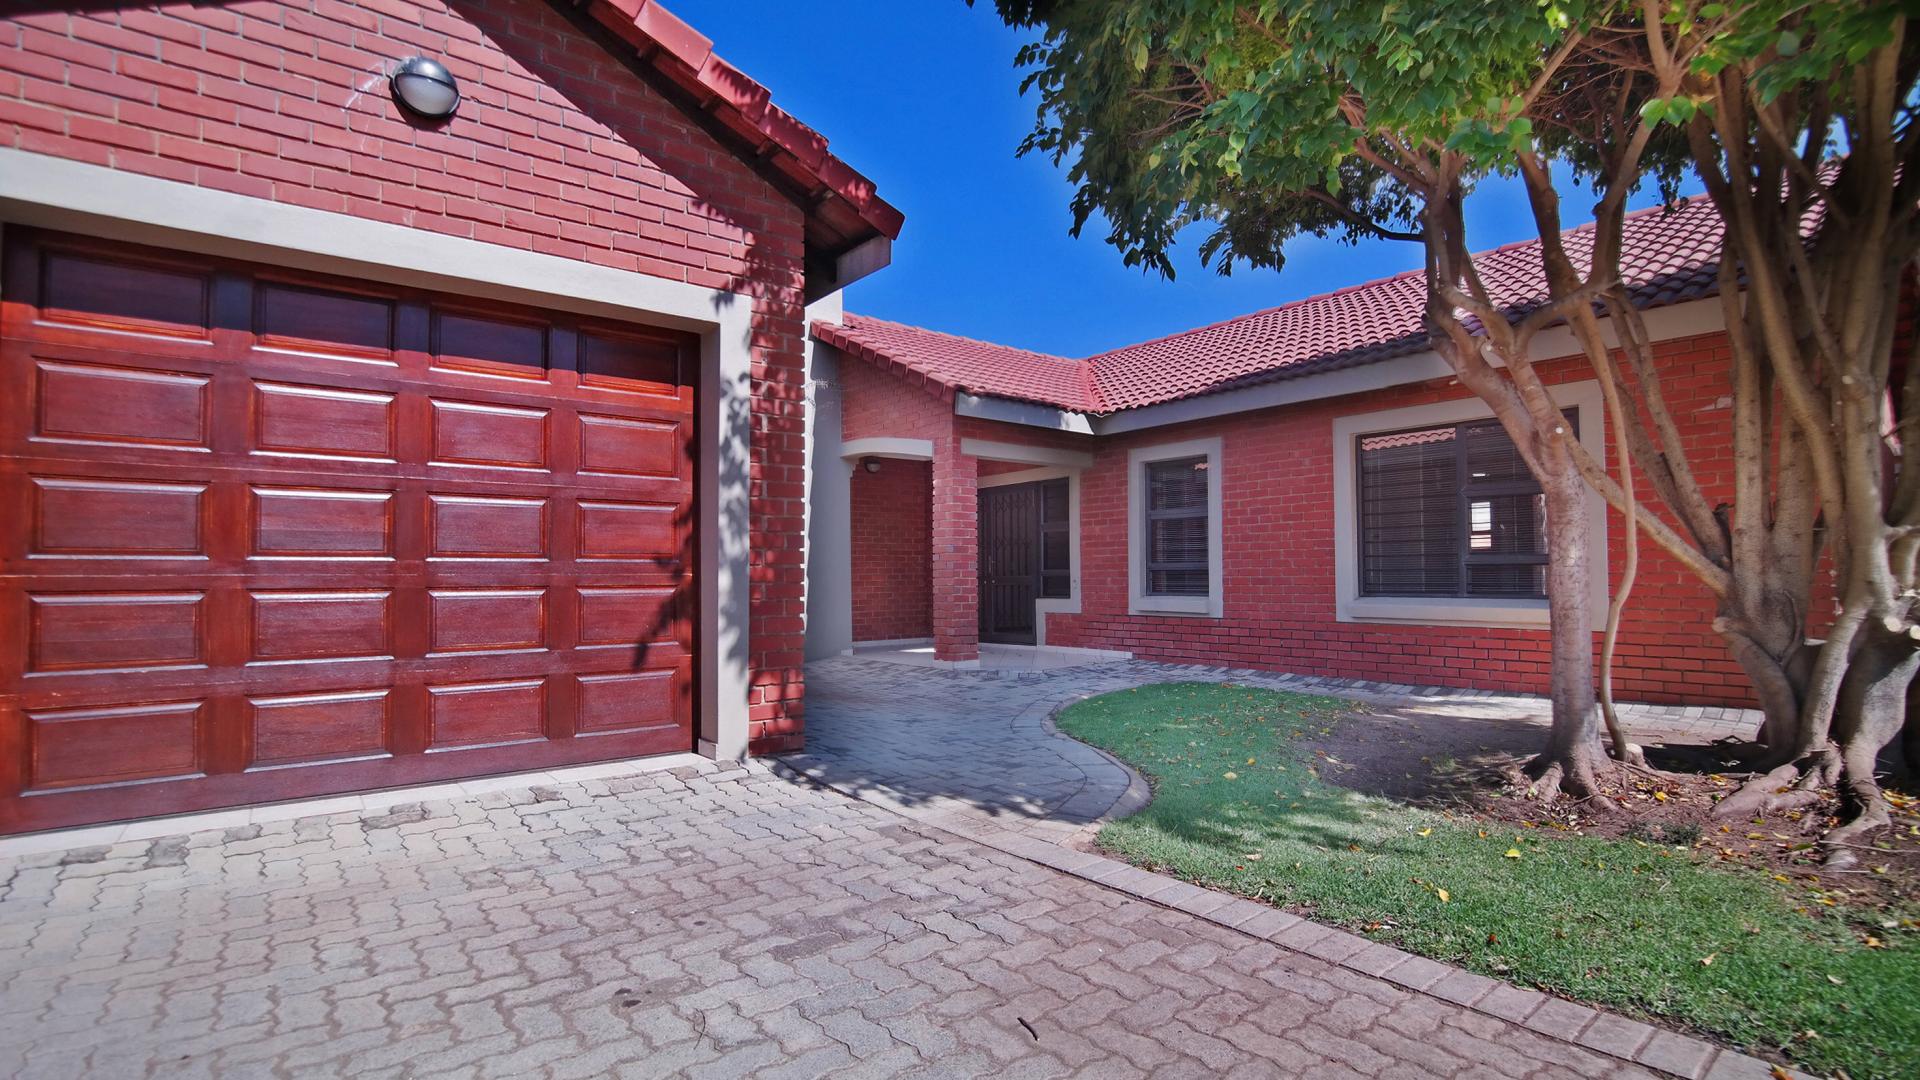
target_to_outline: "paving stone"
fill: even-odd
[[[1622,1059],[1635,1060],[1639,1050],[1649,1041],[1656,1030],[1646,1024],[1603,1011],[1578,1039],[1579,1044]]]
[[[1636,1059],[1640,1063],[1654,1069],[1690,1080],[1698,1080],[1716,1052],[1714,1048],[1697,1040],[1679,1036],[1663,1031],[1656,1031],[1646,1046],[1641,1049]]]
[[[1088,693],[1167,678],[1267,679],[1273,676],[1125,663],[1008,679],[844,661],[809,667],[809,751],[775,770],[763,762],[491,790],[429,802],[393,793],[368,810],[0,860],[0,1074],[73,1076],[658,1077],[1292,1077],[1387,1080],[1433,1074],[1600,1078],[1643,1068],[1686,1076],[1765,1077],[1765,1064],[1543,996],[1515,990],[1279,911],[1061,846],[1125,798],[1135,780],[1105,757],[1053,732],[1047,719],[1057,705]],[[1127,897],[1130,882],[1173,907]]]

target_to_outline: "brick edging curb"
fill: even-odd
[[[1528,990],[1311,921],[1263,903],[1203,887],[1021,831],[926,820],[880,799],[870,799],[809,775],[776,758],[768,764],[779,775],[874,805],[909,821],[1084,880],[1137,899],[1192,915],[1233,931],[1511,1023],[1603,1055],[1686,1080],[1775,1080],[1774,1064],[1734,1050],[1534,990]],[[1053,717],[1081,697],[1052,703],[1042,723],[1049,733],[1088,748],[1123,769],[1130,778],[1129,788],[1104,814],[1067,837],[1072,840],[1089,839],[1099,826],[1137,812],[1151,800],[1151,790],[1138,772],[1104,751],[1057,731]],[[1796,1080],[1818,1080],[1809,1074],[1786,1068],[1785,1075]]]

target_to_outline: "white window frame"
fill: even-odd
[[[1502,628],[1545,628],[1549,621],[1547,600],[1458,597],[1393,598],[1360,595],[1357,443],[1360,436],[1485,420],[1494,416],[1490,407],[1476,396],[1455,400],[1336,418],[1332,424],[1336,617],[1339,622],[1472,626]],[[1596,460],[1605,460],[1605,408],[1598,382],[1591,380],[1549,387],[1555,401],[1562,409],[1578,409],[1578,440]],[[1594,630],[1603,630],[1608,597],[1607,510],[1603,497],[1588,488],[1585,495],[1588,524],[1590,580],[1589,606]]]
[[[1127,507],[1129,614],[1177,615],[1213,618],[1223,618],[1223,537],[1226,530],[1223,508],[1222,438],[1217,436],[1131,449],[1128,453]],[[1145,518],[1148,496],[1145,479],[1148,465],[1156,462],[1201,456],[1207,460],[1208,594],[1204,596],[1161,596],[1148,594],[1147,552]]]

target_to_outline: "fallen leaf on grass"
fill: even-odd
[[[1442,888],[1436,890],[1436,894],[1442,903],[1446,903],[1450,902],[1450,895],[1447,889]]]
[[[1431,826],[1418,831],[1417,835],[1424,837],[1431,835],[1433,830]]]
[[[1718,954],[1716,952],[1700,958],[1699,963],[1703,966],[1710,966]]]
[[[1504,857],[1511,859],[1518,859],[1522,857],[1521,851],[1517,848],[1509,848],[1505,853]]]

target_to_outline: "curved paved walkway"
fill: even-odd
[[[845,657],[811,663],[807,669],[807,750],[779,760],[811,780],[930,824],[974,835],[1006,832],[1082,847],[1100,822],[1123,816],[1143,806],[1151,794],[1146,784],[1115,757],[1056,732],[1051,715],[1074,700],[1145,684],[1174,681],[1231,681],[1245,685],[1351,697],[1387,708],[1412,706],[1477,719],[1542,722],[1545,702],[1533,697],[1295,676],[1250,670],[1134,661],[1098,662],[1046,671],[972,671]],[[1752,732],[1759,714],[1741,710],[1622,705],[1623,724],[1641,737],[1714,737]]]

